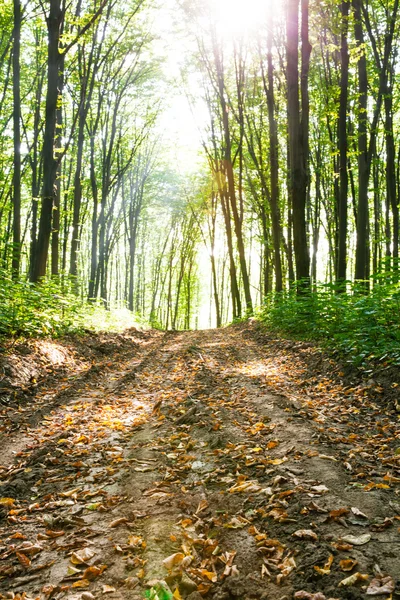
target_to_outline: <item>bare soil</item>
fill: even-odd
[[[12,349],[0,360],[3,376],[0,399],[0,598],[138,600],[158,593],[158,598],[240,600],[305,598],[309,600],[400,597],[400,424],[393,400],[374,379],[350,382],[338,365],[311,346],[270,339],[251,323],[224,329],[194,332],[143,332],[131,330],[122,335],[89,336],[57,342],[31,342]],[[397,382],[390,381],[390,389],[395,391]]]

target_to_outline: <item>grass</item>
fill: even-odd
[[[143,321],[126,309],[108,310],[98,303],[91,303],[74,293],[71,281],[67,283],[57,280],[46,281],[39,285],[35,285],[25,280],[14,281],[4,272],[0,272],[0,336],[5,338],[26,337],[49,337],[56,338],[68,333],[78,333],[88,330],[97,331],[104,330],[117,332],[133,326],[139,327],[144,325]]]
[[[268,296],[264,306],[259,310],[258,318],[272,331],[297,339],[316,341],[327,348],[337,353],[348,362],[356,366],[365,366],[375,362],[400,365],[400,284],[390,284],[378,279],[369,294],[361,293],[360,288],[348,283],[347,293],[336,293],[335,287],[330,285],[319,285],[316,290],[306,295],[298,296],[294,290]]]

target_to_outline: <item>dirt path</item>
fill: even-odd
[[[48,598],[138,600],[146,597],[178,598],[227,600],[234,599],[363,598],[373,592],[383,598],[400,597],[400,428],[397,413],[370,402],[364,388],[345,389],[325,379],[311,386],[303,377],[300,358],[261,342],[252,327],[235,327],[217,331],[148,334],[116,357],[111,354],[74,385],[54,403],[49,391],[39,421],[20,418],[18,429],[4,436],[0,471],[0,598]]]

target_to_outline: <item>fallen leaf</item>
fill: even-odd
[[[341,508],[339,509],[330,511],[329,513],[329,517],[335,520],[344,516],[345,514],[346,516],[349,512],[349,509],[347,508]]]
[[[65,532],[61,530],[60,531],[56,531],[48,529],[44,531],[47,537],[54,538],[63,537],[61,536],[65,535]]]
[[[37,544],[32,544],[28,542],[24,542],[21,546],[19,546],[17,550],[21,553],[31,555],[35,555],[43,551],[43,547]]]
[[[312,486],[311,488],[312,492],[316,493],[317,494],[323,494],[328,492],[330,490],[324,485],[319,485],[315,486]]]
[[[229,493],[251,492],[257,492],[261,490],[261,487],[256,483],[251,481],[248,481],[235,485],[228,489]]]
[[[331,571],[330,568],[333,562],[334,558],[332,554],[331,554],[325,563],[323,567],[314,566],[314,569],[321,575],[329,575]]]
[[[4,506],[8,506],[10,507],[14,505],[16,500],[13,498],[6,497],[2,497],[1,499],[0,497],[0,505]]]
[[[394,591],[395,587],[395,583],[392,577],[388,576],[381,576],[373,578],[368,587],[366,593],[368,595],[373,595],[390,594]]]
[[[139,578],[134,576],[132,577],[128,577],[128,578],[124,580],[125,586],[129,589],[135,589],[140,582]]]
[[[366,519],[368,519],[368,517],[356,507],[352,507],[351,510],[352,513],[357,516]]]
[[[346,572],[351,571],[358,563],[358,561],[357,560],[349,559],[344,559],[339,562],[340,569]]]
[[[195,513],[197,515],[199,514],[206,509],[209,505],[207,501],[207,500],[204,499],[200,501]]]
[[[338,462],[338,460],[334,457],[329,455],[319,454],[319,458],[336,462]]]
[[[128,519],[126,517],[122,517],[112,521],[109,526],[110,528],[114,528],[120,525],[128,523]]]
[[[295,537],[302,539],[307,539],[315,541],[317,541],[318,537],[316,533],[314,531],[310,530],[298,530],[291,534]]]
[[[350,544],[359,546],[363,545],[367,543],[371,540],[371,534],[368,533],[363,535],[358,536],[348,535],[342,537],[341,540]]]
[[[31,566],[31,561],[25,554],[18,552],[16,552],[16,555],[18,560],[23,566],[23,567],[27,569],[28,568]]]
[[[106,584],[102,586],[102,592],[103,594],[112,593],[116,591],[116,588],[112,586]]]
[[[74,588],[81,588],[88,587],[90,584],[89,580],[85,579],[81,579],[81,580],[74,582],[71,587]]]
[[[345,586],[345,587],[354,585],[357,583],[361,582],[368,581],[370,575],[366,574],[362,574],[358,572],[357,572],[352,575],[346,578],[339,582],[339,586]]]
[[[295,599],[302,600],[326,600],[326,599],[325,595],[320,592],[314,593],[310,593],[303,590],[295,592],[294,597]]]
[[[129,536],[128,541],[128,545],[132,547],[145,549],[146,547],[146,543],[143,539],[142,537],[138,536],[132,534],[132,535]]]
[[[167,570],[171,570],[181,564],[185,557],[184,553],[179,552],[181,553],[175,553],[171,555],[162,561],[162,562],[164,566]]]
[[[95,553],[92,549],[88,548],[84,548],[76,552],[73,552],[70,559],[72,563],[73,564],[77,565],[82,564],[86,564],[95,554]]]
[[[83,574],[83,578],[87,579],[90,581],[92,581],[102,574],[107,568],[105,564],[100,566],[91,566],[86,569]]]

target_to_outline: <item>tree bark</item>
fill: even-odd
[[[287,27],[287,84],[289,151],[290,158],[289,162],[290,186],[293,216],[293,239],[296,269],[296,279],[303,282],[301,287],[309,287],[309,280],[310,260],[307,236],[305,215],[307,186],[308,146],[308,70],[310,51],[310,45],[308,39],[308,0],[302,0],[302,68],[301,75],[302,109],[300,113],[299,86],[299,0],[288,0]]]
[[[368,182],[369,178],[368,159],[367,132],[367,95],[368,91],[367,68],[364,46],[364,38],[361,17],[361,0],[352,0],[354,15],[354,31],[357,46],[360,53],[358,61],[358,112],[357,116],[358,126],[357,137],[358,159],[358,189],[356,254],[355,267],[355,280],[365,282],[368,278],[368,263],[367,258],[369,254],[368,249],[369,240],[368,235],[369,208],[368,203]]]
[[[59,75],[63,59],[59,48],[61,31],[64,15],[61,6],[63,0],[50,0],[50,12],[47,19],[48,37],[47,84],[44,139],[43,144],[43,175],[42,202],[36,251],[32,274],[32,281],[37,282],[45,276],[51,231],[53,205],[55,193],[55,186],[57,170],[57,161],[54,156],[54,144],[56,133],[57,102],[59,95]]]
[[[348,218],[348,184],[347,161],[347,120],[348,98],[349,60],[348,42],[347,38],[348,32],[349,0],[343,0],[340,7],[342,18],[341,45],[340,58],[341,64],[339,109],[338,132],[339,170],[338,226],[338,252],[336,278],[338,284],[338,291],[344,290],[342,283],[346,280],[347,260],[347,240]]]
[[[20,271],[21,247],[21,125],[20,121],[21,111],[20,68],[20,47],[21,33],[22,9],[20,0],[14,0],[13,60],[13,138],[14,144],[13,167],[13,235],[12,274],[13,279],[18,279]]]

